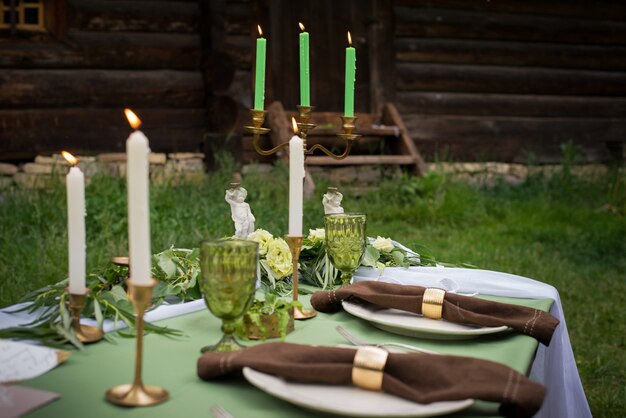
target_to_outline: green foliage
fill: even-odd
[[[470,262],[487,269],[510,272],[544,281],[558,288],[563,302],[567,323],[583,384],[595,416],[620,416],[626,408],[624,385],[626,378],[626,312],[623,308],[626,294],[626,175],[615,168],[603,176],[579,178],[571,174],[568,181],[562,169],[553,176],[534,175],[520,185],[497,184],[491,189],[452,181],[441,174],[430,174],[421,179],[408,176],[388,179],[367,193],[357,195],[343,189],[345,210],[368,213],[368,235],[390,237],[419,252],[422,260],[428,253],[455,263]],[[32,192],[18,189],[3,191],[0,197],[0,307],[13,304],[30,291],[56,283],[67,274],[66,208],[64,186]],[[223,198],[232,173],[225,170],[213,174],[206,182],[198,184],[155,185],[151,188],[152,248],[157,251],[169,248],[196,248],[201,239],[222,237],[233,233],[229,209]],[[88,271],[107,271],[112,256],[125,255],[127,251],[126,193],[124,180],[98,176],[86,187],[87,213]],[[249,202],[260,226],[279,235],[287,231],[287,171],[280,163],[269,176],[249,175],[244,180]],[[326,188],[319,184],[316,196],[305,203],[304,228],[321,227],[323,220],[322,195]],[[40,329],[41,335],[57,335],[55,330]],[[421,249],[417,243],[426,244],[431,251]]]
[[[258,327],[264,338],[268,338],[268,331],[265,327],[262,320],[262,316],[276,315],[278,318],[278,327],[281,339],[285,338],[287,334],[288,325],[290,318],[290,310],[296,307],[301,308],[302,306],[299,302],[291,300],[282,299],[270,289],[267,288],[261,291],[258,291],[250,308],[245,315],[252,323]],[[242,317],[237,322],[237,332],[240,337],[246,337]]]
[[[83,348],[71,327],[70,316],[67,306],[67,278],[57,283],[26,294],[20,301],[32,303],[16,311],[43,312],[33,324],[34,328],[10,328],[0,329],[0,338],[24,338],[37,339],[45,344],[55,346],[70,343],[79,348]],[[88,274],[86,284],[89,290],[82,316],[96,319],[100,327],[106,317],[116,322],[121,321],[128,327],[117,334],[124,336],[134,336],[135,328],[135,320],[132,303],[128,299],[125,282],[128,277],[128,267],[110,266],[97,273]],[[198,299],[200,295],[198,282],[199,268],[198,250],[177,249],[171,248],[154,256],[152,276],[159,280],[154,290],[151,309],[157,307],[166,300],[184,301]],[[146,331],[169,336],[182,335],[179,331],[159,326],[146,322],[144,326]],[[110,342],[114,341],[108,333],[104,335]]]

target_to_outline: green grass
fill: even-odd
[[[362,211],[369,215],[368,234],[390,236],[410,246],[415,243],[427,245],[438,259],[453,262],[470,262],[483,268],[509,272],[537,279],[555,285],[561,294],[570,334],[584,386],[595,416],[621,416],[626,408],[624,337],[626,320],[624,306],[626,291],[626,178],[614,172],[605,177],[585,180],[572,178],[567,169],[552,179],[535,177],[518,186],[500,185],[490,189],[453,182],[442,176],[430,175],[423,179],[405,177],[385,180],[380,186],[361,196],[344,193],[344,207],[350,211]],[[6,191],[0,197],[0,278],[0,307],[14,303],[26,292],[65,278],[67,254],[64,187],[60,187],[36,192],[21,190]],[[224,191],[230,181],[228,170],[214,174],[203,184],[151,187],[152,244],[154,253],[170,246],[193,247],[203,238],[218,237],[233,233],[229,207],[224,201]],[[106,266],[112,256],[127,254],[126,198],[124,180],[99,176],[87,188],[88,270]],[[287,227],[287,170],[278,166],[270,178],[250,176],[243,181],[249,192],[248,198],[257,219],[257,225],[277,234],[285,234]],[[321,195],[326,186],[320,183],[316,197],[306,203],[305,228],[323,226]]]

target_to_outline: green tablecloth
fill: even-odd
[[[211,382],[201,381],[196,374],[196,364],[200,348],[220,339],[219,322],[207,309],[198,312],[157,322],[183,331],[187,337],[172,339],[156,335],[147,335],[144,341],[144,383],[166,387],[172,399],[160,405],[142,408],[121,408],[105,401],[104,394],[109,387],[133,381],[135,339],[116,338],[117,344],[102,342],[89,346],[82,352],[75,352],[68,361],[44,375],[23,384],[27,386],[62,393],[62,398],[28,415],[32,417],[84,418],[117,417],[165,417],[210,418],[209,408],[217,402],[238,418],[257,417],[309,417],[324,416],[317,412],[305,410],[275,398],[251,386],[241,377],[233,377]],[[322,345],[346,344],[335,330],[336,325],[341,324],[362,339],[373,342],[396,341],[417,345],[443,353],[468,356],[501,362],[522,373],[528,373],[538,344],[533,338],[510,331],[468,340],[442,341],[409,338],[384,332],[364,321],[343,312],[332,314],[320,314],[314,319],[296,322],[296,330],[287,337],[288,342]],[[497,416],[497,403],[477,402],[473,407],[453,416],[458,417]],[[529,306],[547,311],[554,301],[504,298],[500,297],[484,297],[489,299]],[[308,297],[302,297],[302,302],[308,306]]]

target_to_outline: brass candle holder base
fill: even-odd
[[[169,395],[168,391],[160,387],[148,385],[122,384],[109,389],[106,394],[106,399],[112,403],[123,406],[149,406],[161,403],[169,399]]]
[[[303,236],[292,236],[288,235],[287,238],[288,243],[292,257],[293,269],[292,281],[293,285],[292,291],[294,303],[298,301],[298,263],[302,245]],[[313,310],[303,309],[294,306],[294,320],[304,320],[312,318],[316,316],[317,312]]]
[[[135,364],[135,374],[133,384],[124,384],[113,387],[106,392],[106,400],[117,405],[133,407],[138,406],[149,406],[161,403],[169,399],[169,393],[164,389],[160,387],[143,384],[142,378],[144,315],[146,309],[152,304],[152,294],[156,281],[152,279],[147,285],[136,285],[131,278],[127,282],[129,298],[133,304],[136,316],[136,341]]]
[[[294,320],[304,320],[312,318],[316,316],[317,312],[313,310],[305,309],[300,309],[296,307],[294,307]]]
[[[86,296],[90,289],[86,289],[85,293],[81,294],[76,294],[70,293],[68,288],[68,306],[72,315],[72,327],[76,334],[77,339],[82,343],[87,344],[96,342],[102,340],[104,336],[103,332],[100,328],[81,324],[80,319],[81,313],[85,305]]]
[[[111,259],[112,263],[118,266],[129,266],[129,257],[123,256],[116,256],[118,257],[114,257]]]

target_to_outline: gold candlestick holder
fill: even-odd
[[[118,266],[124,266],[129,267],[129,257],[125,256],[115,256],[117,257],[113,257],[111,260],[112,263]]]
[[[149,406],[161,403],[169,399],[169,393],[161,387],[143,384],[142,377],[143,349],[144,315],[147,308],[151,305],[153,289],[156,283],[153,279],[146,285],[136,285],[131,278],[127,282],[129,298],[133,304],[136,317],[136,343],[134,380],[132,384],[124,384],[113,387],[106,392],[106,399],[110,402],[118,405],[131,407],[138,406]]]
[[[298,263],[303,240],[303,236],[294,236],[288,235],[287,238],[288,243],[292,257],[293,269],[292,281],[293,285],[292,291],[294,303],[298,301]],[[315,317],[318,313],[316,311],[294,307],[294,320],[303,320]]]
[[[96,342],[102,340],[104,336],[103,332],[100,328],[81,324],[80,321],[81,313],[84,308],[86,299],[89,289],[86,289],[85,293],[79,294],[71,293],[68,288],[67,292],[69,297],[68,300],[68,306],[72,315],[72,327],[76,334],[77,339],[81,342],[87,344]]]
[[[307,137],[310,130],[314,129],[317,126],[311,122],[313,106],[297,106],[299,117],[299,122],[297,122],[299,134],[303,141],[305,156],[313,154],[318,150],[331,157],[338,160],[346,158],[350,153],[353,141],[357,139],[361,136],[354,133],[355,125],[357,118],[352,116],[341,116],[343,133],[337,134],[337,136],[345,141],[345,147],[344,152],[340,154],[336,154],[320,144],[315,144],[309,149],[307,143]],[[251,109],[252,117],[252,126],[245,126],[246,131],[253,135],[253,145],[257,153],[264,156],[272,155],[289,145],[288,141],[266,150],[261,147],[260,140],[261,136],[270,132],[270,129],[262,127],[265,119],[266,111],[262,110]]]

